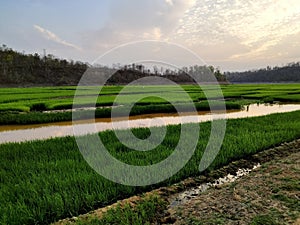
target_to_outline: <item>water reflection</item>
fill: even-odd
[[[233,110],[227,112],[226,114],[222,113],[199,112],[199,115],[191,115],[191,113],[185,113],[179,117],[176,113],[168,114],[152,114],[130,117],[130,119],[123,117],[115,119],[113,124],[110,118],[100,118],[95,120],[96,123],[91,123],[91,121],[83,120],[76,124],[76,134],[81,135],[102,131],[116,129],[123,129],[139,127],[161,126],[188,123],[195,123],[209,121],[213,119],[220,119],[225,118],[229,119],[261,116],[276,113],[290,112],[293,111],[300,110],[300,104],[270,105],[263,105],[253,104],[248,106],[243,110],[239,111]],[[55,123],[31,125],[18,125],[0,126],[0,143],[18,142],[56,137],[71,136],[73,135],[73,129],[72,122],[58,122],[60,123]]]

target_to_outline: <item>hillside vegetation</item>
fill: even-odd
[[[288,65],[281,67],[275,67],[273,68],[269,67],[262,69],[250,71],[240,72],[227,72],[225,75],[229,82],[236,83],[257,83],[262,82],[260,83],[267,82],[265,83],[280,82],[300,82],[300,62],[295,62],[297,63],[289,63]]]
[[[89,68],[95,68],[86,63],[71,60],[61,59],[57,58],[50,54],[46,55],[42,57],[38,54],[26,54],[15,51],[4,45],[0,49],[0,87],[17,87],[40,86],[62,86],[77,85],[85,71]],[[200,76],[205,71],[214,74],[218,81],[226,82],[225,76],[221,74],[219,70],[211,66],[201,66],[195,65],[177,70],[173,70],[155,67],[151,68],[146,68],[142,65],[138,65],[132,64],[121,67],[118,63],[116,67],[110,67],[98,65],[96,69],[106,76],[112,73],[115,74],[107,81],[107,85],[126,84],[143,77],[152,76],[162,76],[178,83],[194,83],[194,81],[188,74]],[[96,82],[92,79],[92,85]]]

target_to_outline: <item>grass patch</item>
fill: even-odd
[[[259,214],[261,215],[256,215],[252,220],[250,224],[251,225],[280,225],[280,223],[275,222],[274,219],[273,215],[265,214]]]
[[[119,225],[121,224],[126,225],[149,225],[156,221],[157,216],[162,213],[166,208],[167,202],[156,196],[148,196],[137,202],[133,206],[128,203],[123,206],[119,204],[116,208],[109,209],[103,216],[102,218],[90,218],[86,220],[81,220],[75,223],[77,225],[108,225],[106,224]]]
[[[271,208],[268,212],[264,214],[260,214],[256,215],[253,217],[251,223],[250,221],[250,225],[281,225],[283,221],[283,218],[282,213],[280,213],[277,209],[273,208]]]
[[[290,191],[300,191],[300,185],[299,180],[298,180],[295,178],[286,177],[281,179],[285,182],[284,183],[280,188],[283,190]]]
[[[294,210],[300,211],[300,203],[298,199],[296,198],[292,198],[284,194],[280,193],[276,194],[275,194],[271,197],[274,199],[284,202],[286,206]]]

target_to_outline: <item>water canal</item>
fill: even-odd
[[[228,119],[252,117],[267,115],[275,113],[282,113],[300,110],[300,104],[254,104],[247,106],[242,110],[230,110],[225,113],[221,112],[212,113],[208,111],[206,112],[200,112],[196,115],[188,113],[181,114],[181,116],[175,113],[155,114],[150,114],[135,116],[129,118],[125,117],[115,118],[113,123],[110,118],[98,118],[93,121],[86,121],[88,120],[79,121],[72,125],[72,121],[64,122],[29,125],[4,125],[0,126],[0,144],[12,142],[20,142],[45,139],[56,137],[73,136],[73,126],[78,126],[76,129],[78,135],[78,130],[80,130],[80,135],[108,130],[147,127],[173,125],[187,123],[196,123],[214,120],[217,119]]]

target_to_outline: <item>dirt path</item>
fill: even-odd
[[[222,185],[216,188],[211,188],[206,191],[201,193],[188,201],[178,206],[173,207],[169,207],[168,212],[169,216],[163,220],[165,224],[179,224],[262,224],[266,225],[271,224],[300,224],[300,153],[299,151],[279,159],[273,160],[264,164],[259,168],[232,183]]]

